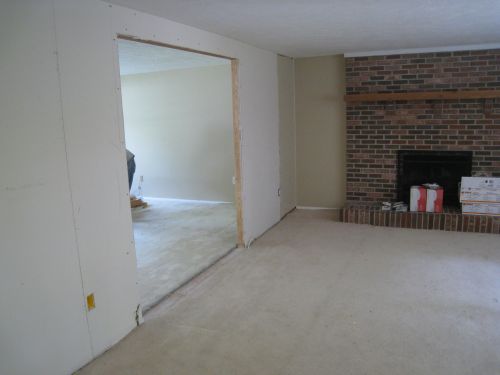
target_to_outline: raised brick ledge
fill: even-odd
[[[416,229],[439,230],[461,232],[488,233],[495,234],[500,234],[500,217],[489,216],[485,215],[467,215],[460,213],[431,213],[383,211],[377,208],[366,206],[354,206],[341,209],[340,220],[345,223],[368,224],[378,226]]]

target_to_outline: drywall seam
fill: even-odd
[[[295,177],[294,184],[294,206],[297,206],[298,199],[298,195],[297,190],[298,192],[297,179],[297,134],[296,111],[296,92],[295,69],[295,63],[296,59],[292,57],[292,74],[293,72],[292,81],[292,87],[293,93],[292,91],[293,101],[293,126],[295,134],[294,141],[294,173]]]
[[[135,251],[132,244],[132,228],[125,163],[125,151],[121,142],[118,122],[112,27],[109,7],[101,1],[54,0],[56,5],[56,21],[58,32],[57,48],[59,53],[60,75],[69,170],[71,170],[70,180],[72,185],[77,238],[79,246],[81,266],[85,291],[95,293],[97,307],[88,313],[94,357],[116,343],[136,326],[135,313],[139,299],[137,287]]]
[[[72,215],[72,219],[74,239],[80,279],[81,284],[82,302],[82,308],[85,316],[90,350],[93,358],[95,355],[92,340],[92,336],[89,322],[85,296],[86,295],[81,264],[80,251],[78,237],[76,229],[76,220],[72,186],[71,181],[71,172],[69,166],[67,147],[67,137],[66,132],[62,97],[63,97],[61,82],[58,47],[58,37],[55,5],[54,0],[52,0],[51,3],[54,20],[54,34],[55,44],[56,66],[58,81],[57,83],[60,107],[60,111],[62,130],[64,141],[64,147],[65,163],[67,175],[67,179]]]

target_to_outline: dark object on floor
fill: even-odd
[[[126,150],[127,166],[128,172],[129,192],[132,186],[133,178],[136,168],[135,159],[135,155],[127,149]]]

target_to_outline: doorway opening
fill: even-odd
[[[118,37],[118,48],[124,129],[131,200],[132,219],[136,251],[140,300],[144,313],[176,289],[224,256],[242,242],[240,155],[237,89],[237,60],[124,37]]]

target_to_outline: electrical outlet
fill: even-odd
[[[88,311],[89,311],[93,310],[96,306],[95,305],[95,298],[93,293],[92,293],[88,295],[86,299],[87,299],[87,307]]]
[[[281,190],[282,189],[278,188],[278,198],[281,194]]]
[[[141,183],[144,181],[144,177],[142,174],[139,179]]]

